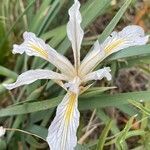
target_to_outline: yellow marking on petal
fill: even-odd
[[[48,52],[47,52],[41,48],[33,44],[30,44],[30,47],[34,50],[40,55],[47,59],[48,57]]]
[[[73,93],[72,92],[70,96],[69,103],[68,102],[67,107],[65,115],[65,122],[67,126],[70,120],[71,120],[74,109],[75,104],[77,99],[76,100],[77,95]]]
[[[106,46],[105,49],[106,54],[111,54],[113,51],[115,49],[120,46],[120,45],[124,43],[124,41],[120,39],[118,40],[117,40]]]
[[[65,123],[65,127],[63,133],[63,137],[62,135],[63,139],[61,145],[62,150],[65,150],[66,143],[68,130],[70,121],[72,119],[73,115],[73,113],[75,105],[77,99],[77,95],[71,92],[70,91],[69,101],[67,105],[67,106],[65,113],[64,117],[65,115],[65,121],[64,119]]]

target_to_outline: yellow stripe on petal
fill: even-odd
[[[73,115],[75,108],[76,105],[75,105],[77,101],[77,95],[73,93],[71,93],[69,101],[67,105],[67,107],[65,113],[65,122],[64,127],[65,125],[63,135],[62,145],[61,146],[62,150],[66,150],[66,144],[68,140],[68,134],[71,123],[73,126],[72,120],[73,122]]]
[[[30,44],[30,47],[40,55],[45,58],[48,59],[48,52],[41,48],[33,44]]]
[[[133,25],[132,25],[125,27],[122,31],[118,32],[112,32],[110,36],[101,44],[98,43],[100,42],[95,42],[93,50],[87,54],[87,55],[83,60],[79,69],[81,76],[83,76],[89,73],[96,68],[96,66],[108,56],[111,55],[111,54],[123,49],[126,48],[131,47],[129,46],[143,45],[147,43],[149,39],[149,36],[145,36],[144,30],[139,26]]]
[[[104,49],[104,50],[106,54],[107,55],[108,55],[114,52],[114,50],[118,48],[118,47],[124,43],[125,42],[121,39],[120,39],[118,40],[117,40],[107,45]]]
[[[54,119],[49,128],[48,132],[47,141],[49,145],[51,150],[74,150],[75,147],[77,143],[77,138],[76,134],[79,123],[79,112],[77,106],[78,108],[78,100],[77,102],[78,95],[73,93],[73,92],[68,91],[68,92],[60,104],[58,105],[56,115]]]
[[[22,44],[18,45],[15,44],[13,47],[13,52],[14,54],[18,53],[22,54],[25,53],[30,56],[37,56],[42,58],[48,61],[52,64],[59,70],[64,74],[68,76],[72,79],[72,77],[74,77],[75,70],[73,66],[69,60],[64,56],[60,54],[54,49],[52,47],[45,43],[45,41],[39,38],[33,33],[29,32],[25,32],[23,35],[24,41]]]
[[[65,116],[65,122],[67,126],[72,117],[73,112],[75,105],[77,98],[76,100],[77,95],[73,93],[72,93],[70,97],[69,103],[68,103]]]

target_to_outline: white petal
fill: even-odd
[[[92,71],[93,65],[94,67],[96,63],[99,62],[100,59],[104,58],[105,54],[98,41],[97,41],[94,43],[93,50],[89,52],[83,60],[79,69],[79,73],[81,77],[88,73],[91,69]]]
[[[110,71],[111,71],[109,67],[105,67],[102,69],[100,69],[96,71],[92,72],[88,74],[83,78],[83,82],[85,82],[93,80],[100,80],[104,78],[105,77],[109,82],[112,78],[112,77],[110,73]]]
[[[136,25],[133,25],[125,27],[122,31],[118,32],[112,32],[112,33],[102,44],[98,46],[98,43],[94,48],[94,50],[90,52],[85,58],[82,62],[80,67],[79,71],[82,75],[83,76],[90,72],[104,59],[111,54],[118,51],[131,46],[142,45],[146,44],[148,41],[149,37],[147,36],[145,36],[144,31],[142,28],[142,27]],[[96,49],[98,50],[95,51],[95,49]]]
[[[80,115],[77,107],[78,103],[77,98],[78,96],[75,94],[71,92],[68,92],[62,101],[58,106],[57,110],[56,115],[48,130],[48,132],[47,141],[49,145],[51,150],[73,150],[77,143],[77,138],[76,134],[79,123],[79,117]]]
[[[106,56],[107,56],[115,52],[117,52],[117,51],[131,46],[142,45],[146,44],[148,42],[148,38],[150,37],[146,36],[145,35],[143,28],[139,26],[135,25],[132,25],[125,27],[123,30],[117,33],[118,32],[113,32],[104,42],[102,45],[102,47],[103,47],[106,54]]]
[[[18,76],[17,81],[15,83],[9,84],[5,84],[4,86],[8,89],[10,90],[23,85],[30,84],[34,82],[39,79],[48,79],[63,80],[67,80],[67,77],[61,74],[54,72],[50,70],[47,70],[37,69],[35,70],[30,70],[25,72]]]
[[[0,137],[4,136],[6,131],[6,129],[1,126],[0,127]]]
[[[37,37],[36,36],[34,33],[29,32],[25,32],[23,35],[24,41],[21,45],[17,45],[15,44],[13,48],[13,52],[14,54],[18,53],[23,54],[25,52],[27,55],[32,56],[38,56],[44,59],[45,59],[54,65],[62,72],[65,74],[69,75],[73,75],[74,69],[72,65],[68,59],[62,55],[60,54],[47,44],[41,39]]]
[[[75,66],[77,69],[80,64],[80,53],[81,45],[84,34],[84,33],[80,25],[81,21],[82,23],[82,18],[79,10],[80,6],[80,4],[78,0],[74,0],[74,4],[72,6],[69,10],[69,17],[70,15],[69,21],[67,25],[67,33],[68,37],[72,44],[73,53],[74,55]]]

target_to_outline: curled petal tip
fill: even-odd
[[[15,84],[13,83],[11,84],[2,84],[6,89],[11,90],[15,88]]]
[[[145,41],[146,44],[149,40],[150,36],[150,35],[147,35],[145,38],[146,43]]]
[[[111,70],[110,67],[105,67],[104,69],[106,70],[104,72],[106,73],[104,73],[107,80],[110,81],[112,79],[112,75],[110,74]]]
[[[96,77],[94,77],[98,80],[102,78],[103,77],[105,77],[109,82],[112,78],[112,77],[110,73],[111,70],[110,67],[106,67],[101,70],[97,71]]]
[[[5,135],[6,129],[4,127],[0,126],[0,137],[4,136]]]
[[[28,32],[26,30],[23,34],[23,38],[25,38],[27,36]]]
[[[11,89],[9,85],[10,84],[2,84],[6,89],[10,90]]]
[[[104,68],[107,72],[111,72],[111,71],[110,67],[104,67]]]
[[[110,73],[111,70],[110,67],[105,67],[102,69],[100,69],[96,71],[90,73],[85,76],[83,80],[85,82],[93,80],[100,80],[104,78],[106,78],[109,82],[112,78],[112,77]]]
[[[25,40],[29,38],[35,38],[36,36],[34,33],[25,31],[23,34],[24,41]]]
[[[16,44],[14,44],[13,47],[12,53],[15,54],[19,53],[22,54],[24,53],[23,47],[21,50],[20,47],[20,46]]]

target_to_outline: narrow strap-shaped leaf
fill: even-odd
[[[120,20],[123,15],[129,6],[131,4],[132,0],[126,0],[126,2],[125,2],[117,13],[111,21],[107,26],[100,36],[99,36],[98,40],[101,42],[102,42],[109,36],[116,26],[117,24]]]
[[[112,122],[112,120],[108,122],[108,123],[103,130],[99,138],[99,142],[98,142],[96,150],[103,150],[106,138],[110,129],[112,125],[113,120]]]
[[[37,0],[34,0],[25,8],[24,13],[23,11],[20,15],[11,27],[4,38],[3,39],[0,44],[0,49],[1,49],[4,43],[8,37],[11,32],[17,24],[22,18],[24,15],[30,8],[35,2]]]
[[[135,99],[136,101],[140,101],[141,99],[146,102],[146,101],[150,101],[149,96],[150,98],[150,91],[144,91],[140,92],[134,92],[115,94],[116,95],[101,94],[95,93],[91,95],[87,98],[87,96],[84,97],[84,95],[80,96],[79,101],[79,109],[82,110],[99,108],[103,108],[109,106],[117,106],[125,104],[127,104],[129,99]],[[47,100],[35,102],[31,102],[29,103],[25,102],[24,104],[21,103],[20,105],[14,106],[13,105],[8,107],[9,108],[1,109],[0,112],[0,117],[17,115],[21,114],[25,114],[40,111],[50,109],[56,107],[60,102],[63,97],[64,96],[61,96]]]

